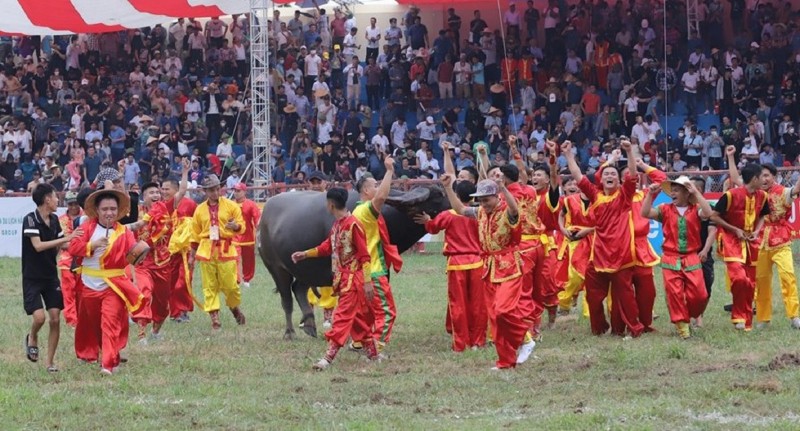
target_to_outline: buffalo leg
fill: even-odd
[[[317,336],[315,318],[312,310],[308,302],[307,294],[308,290],[308,286],[301,284],[296,279],[292,286],[292,290],[302,314],[302,318],[301,321],[304,332],[310,336],[315,337]]]
[[[293,304],[292,297],[292,293],[293,279],[290,273],[281,269],[273,269],[268,266],[269,271],[276,285],[276,289],[280,295],[281,299],[281,304],[285,314],[286,326],[284,337],[285,340],[290,340],[294,338],[295,332],[292,323]]]

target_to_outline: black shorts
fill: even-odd
[[[46,279],[27,279],[23,278],[23,289],[24,307],[25,311],[28,315],[32,315],[36,310],[43,309],[47,310],[55,308],[61,310],[64,308],[63,303],[63,298],[59,280],[55,279],[50,280]]]

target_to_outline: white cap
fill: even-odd
[[[432,116],[428,116],[426,119],[426,122],[429,123],[433,123],[434,121],[434,120]]]

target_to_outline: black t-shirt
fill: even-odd
[[[38,253],[32,245],[32,237],[39,237],[42,242],[54,240],[64,236],[59,223],[58,216],[54,214],[49,214],[49,227],[37,210],[25,216],[23,220],[22,253],[22,273],[24,279],[57,280],[58,276],[57,264],[58,246]]]
[[[324,151],[320,156],[322,170],[326,175],[330,175],[334,173],[336,168],[336,163],[338,160],[337,154],[333,152],[329,154]]]

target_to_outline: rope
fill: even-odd
[[[500,3],[500,0],[496,0],[497,7],[500,26],[502,36],[502,41],[504,56],[503,61],[509,57],[506,42],[507,35],[505,30],[503,16]],[[509,86],[509,100],[513,108],[514,102],[514,90]],[[511,83],[511,71],[507,69],[506,72],[506,76],[507,82]],[[502,86],[502,78],[500,83]]]
[[[665,79],[666,81],[668,67],[666,51],[667,42],[666,38],[667,26],[667,18],[666,1],[662,2],[663,27],[662,31],[663,53]],[[664,102],[665,106],[664,117],[664,124],[665,126],[662,135],[666,141],[665,148],[666,152],[669,153],[669,139],[666,138],[669,128],[669,94],[672,90],[668,88],[664,91]],[[667,154],[664,154],[665,162],[667,162]],[[678,71],[674,71],[676,80]],[[657,162],[657,160],[653,162]]]

